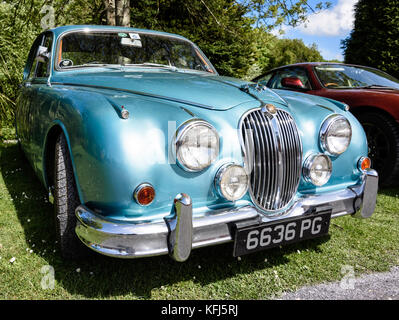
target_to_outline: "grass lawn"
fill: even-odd
[[[359,220],[347,217],[332,220],[329,236],[323,238],[245,256],[240,260],[232,257],[233,244],[228,244],[194,250],[186,263],[176,263],[166,256],[132,260],[120,260],[94,254],[88,260],[77,262],[65,262],[60,258],[53,230],[53,207],[46,200],[46,192],[21,154],[16,143],[0,143],[0,299],[268,299],[278,297],[282,292],[296,289],[300,286],[343,279],[342,267],[348,265],[353,267],[356,275],[377,271],[387,271],[392,265],[399,265],[399,189],[380,190],[375,216],[367,220]],[[42,289],[41,282],[45,274],[41,273],[42,266],[51,265],[55,272],[55,285],[53,289]]]

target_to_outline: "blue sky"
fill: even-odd
[[[343,61],[343,53],[340,47],[340,41],[346,38],[349,34],[353,27],[354,6],[358,0],[328,0],[332,4],[330,8],[322,11],[318,13],[309,15],[308,22],[295,28],[289,27],[283,27],[284,34],[278,36],[282,38],[298,38],[303,40],[306,45],[316,44],[324,59],[337,59]],[[317,3],[321,0],[308,0],[309,4],[314,6]]]

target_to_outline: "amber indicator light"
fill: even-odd
[[[365,170],[370,168],[371,166],[371,162],[370,158],[366,158],[368,157],[364,158],[363,158],[361,162],[361,165],[360,166],[362,171],[366,171]]]
[[[155,197],[155,191],[153,187],[151,185],[147,184],[143,184],[136,188],[136,190],[134,194],[134,197],[137,202],[138,203],[143,206],[146,206],[152,203]]]

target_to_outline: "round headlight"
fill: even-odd
[[[193,120],[182,125],[177,132],[175,146],[176,144],[176,157],[179,165],[184,169],[188,171],[199,171],[209,167],[214,160],[219,156],[219,137],[217,132],[210,124],[205,121],[199,120]]]
[[[332,155],[336,156],[341,154],[346,151],[351,141],[352,133],[351,126],[349,122],[344,116],[340,115],[333,115],[325,120],[321,128],[320,135],[320,139],[322,147],[325,151]]]
[[[318,155],[313,155],[307,158],[304,164],[303,173],[304,177],[306,181],[310,182],[316,186],[322,186],[327,183],[330,178],[332,171],[332,164],[331,159],[327,156],[323,154],[316,154]]]
[[[248,176],[246,172],[242,166],[233,164],[229,164],[220,168],[217,173],[215,179],[215,186],[221,196],[230,201],[235,201],[241,199],[246,193],[248,189],[249,181]]]

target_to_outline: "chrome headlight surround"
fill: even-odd
[[[326,119],[323,123],[320,130],[320,140],[321,148],[328,154],[333,156],[337,156],[341,154],[346,151],[350,144],[352,135],[352,129],[350,123],[347,118],[341,115],[336,115],[334,114]],[[346,140],[340,148],[332,145],[330,141],[331,137],[334,133],[333,130],[339,130],[338,125],[344,125],[343,130],[347,129],[350,133],[346,135]],[[334,139],[340,138],[339,136]]]
[[[219,136],[215,128],[211,124],[206,121],[198,119],[194,119],[186,122],[181,125],[178,129],[175,136],[174,151],[177,163],[180,167],[186,171],[191,172],[198,172],[205,169],[211,165],[219,156],[220,142]],[[206,162],[203,158],[201,164],[198,158],[196,164],[189,161],[187,154],[188,147],[187,145],[193,137],[190,138],[189,135],[192,130],[199,129],[201,126],[204,130],[208,130],[208,134],[213,134],[214,141],[214,147],[213,145],[214,152],[210,154],[208,150],[208,158]],[[201,135],[196,135],[198,136],[194,136],[195,142],[200,145],[196,148],[204,148],[200,144],[207,141],[209,148],[209,141],[201,140]],[[186,154],[182,152],[186,150]],[[185,150],[182,148],[186,148]]]
[[[240,199],[247,193],[249,186],[249,178],[247,173],[243,167],[239,165],[232,163],[228,163],[219,168],[216,174],[214,182],[215,188],[220,196],[229,201],[236,201]],[[240,178],[244,176],[244,181],[241,181],[243,188],[241,188],[240,192],[234,196],[226,190],[226,186],[223,186],[232,180],[228,175],[235,171],[240,173]],[[227,179],[227,181],[224,180]]]
[[[304,163],[303,170],[303,176],[306,181],[311,183],[316,186],[322,186],[326,184],[329,180],[331,176],[332,172],[332,162],[329,156],[322,154],[313,154],[306,159]],[[316,180],[313,172],[317,170],[326,174],[320,180]],[[321,168],[316,168],[317,164],[323,161],[325,166]]]

